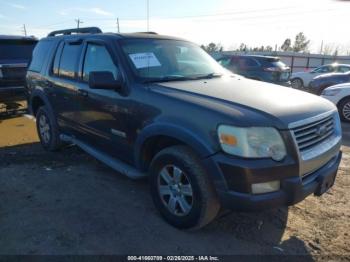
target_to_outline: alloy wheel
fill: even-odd
[[[188,177],[180,168],[174,165],[168,165],[162,168],[158,176],[158,191],[161,198],[162,202],[169,212],[177,216],[186,216],[191,210],[193,206],[193,193],[192,186]]]
[[[345,119],[350,120],[350,102],[349,102],[345,104],[342,109],[342,112]]]
[[[47,115],[42,114],[39,119],[39,130],[41,137],[46,144],[48,144],[50,141],[50,127],[48,119],[46,116]]]

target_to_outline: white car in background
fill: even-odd
[[[350,71],[350,65],[348,64],[342,64],[334,63],[332,64],[324,65],[317,68],[311,71],[305,72],[300,72],[292,73],[291,77],[290,78],[292,87],[294,88],[301,89],[304,87],[308,87],[310,82],[317,76],[324,74],[331,73],[344,73]]]
[[[350,83],[343,83],[326,88],[322,93],[321,96],[334,103],[338,108],[339,113],[341,118],[343,121],[350,122]]]

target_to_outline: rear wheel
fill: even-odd
[[[340,116],[343,121],[350,122],[350,97],[341,101],[338,107],[339,112]]]
[[[300,78],[296,78],[291,80],[291,84],[292,88],[298,89],[302,89],[303,87],[303,82]]]
[[[152,197],[155,205],[165,220],[172,225],[180,229],[199,228],[207,224],[215,218],[218,212],[220,207],[218,198],[211,182],[205,170],[202,166],[199,159],[192,150],[184,146],[174,146],[165,149],[157,154],[151,164],[150,173],[150,185]]]
[[[36,116],[36,122],[38,135],[40,139],[41,144],[43,148],[49,151],[55,151],[62,147],[62,143],[59,137],[59,131],[54,117],[50,110],[45,106],[43,106],[38,109]]]

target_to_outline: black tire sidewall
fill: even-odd
[[[154,203],[156,207],[164,218],[171,224],[178,228],[182,228],[182,229],[195,227],[200,219],[202,206],[202,196],[198,181],[195,175],[192,174],[196,170],[192,170],[189,163],[182,159],[172,154],[163,154],[158,157],[154,160],[150,169],[150,183],[151,193]],[[158,191],[158,179],[160,171],[163,167],[170,164],[175,165],[184,171],[190,181],[192,187],[193,193],[193,205],[191,211],[185,216],[177,216],[172,214],[168,210],[164,205]]]

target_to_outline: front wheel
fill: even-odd
[[[338,106],[340,116],[342,120],[346,122],[350,122],[350,98],[347,98],[340,102],[339,107]]]
[[[185,146],[173,146],[160,151],[154,158],[151,164],[150,171],[150,185],[152,197],[155,205],[165,220],[172,225],[178,228],[185,229],[195,228],[197,229],[207,224],[215,218],[219,210],[220,206],[216,193],[210,180],[197,155],[189,148]]]
[[[291,80],[291,84],[292,88],[298,89],[302,89],[303,87],[303,81],[301,79],[297,78]]]

